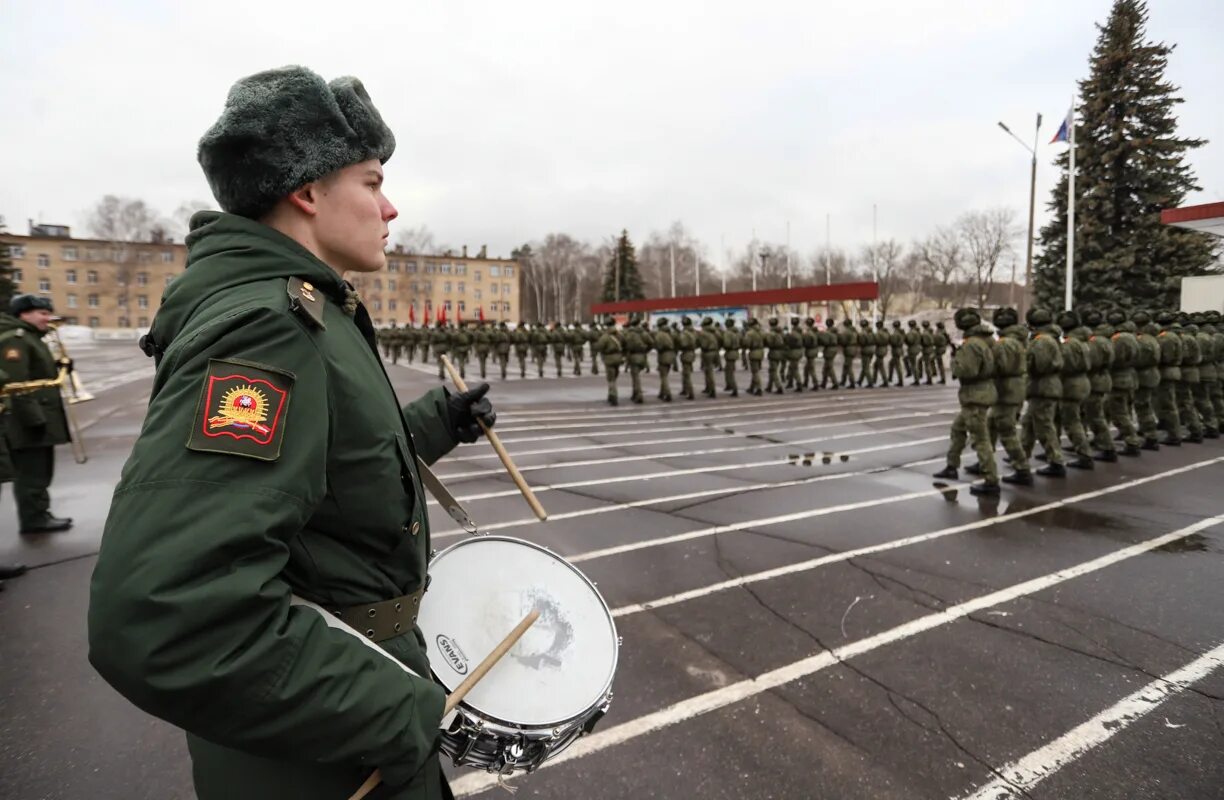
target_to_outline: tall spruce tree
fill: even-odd
[[[627,231],[623,230],[617,241],[613,254],[606,267],[600,301],[610,302],[645,299],[642,280],[637,265],[635,250],[628,236]]]
[[[10,245],[0,240],[0,311],[7,312],[12,296],[16,293],[16,287],[13,280],[13,269]],[[4,218],[0,215],[0,235],[6,232]]]
[[[1116,0],[1091,56],[1089,77],[1079,82],[1079,117],[1076,127],[1076,216],[1073,305],[1110,305],[1153,308],[1178,306],[1181,277],[1212,271],[1215,247],[1208,236],[1160,224],[1160,210],[1180,205],[1188,193],[1200,188],[1184,155],[1205,144],[1205,140],[1178,137],[1175,107],[1183,101],[1163,75],[1174,46],[1146,41],[1147,6],[1143,0]],[[1068,154],[1065,150],[1055,161],[1062,173],[1048,206],[1053,215],[1038,235],[1041,252],[1035,264],[1036,303],[1051,308],[1063,307],[1066,260]]]

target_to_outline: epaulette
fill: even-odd
[[[325,301],[318,296],[313,285],[297,277],[288,279],[287,288],[290,310],[297,314],[312,325],[320,329],[326,329],[323,321]]]

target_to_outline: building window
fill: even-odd
[[[66,261],[74,261],[78,260],[78,249],[74,246],[70,247],[66,246],[62,248],[62,258]]]
[[[388,278],[387,283],[387,287],[389,291],[396,291],[397,287],[397,283],[396,279]]]
[[[466,264],[458,263],[455,266],[455,274],[466,275]]]
[[[10,256],[14,259],[20,259],[25,257],[25,247],[22,245],[10,245],[9,250]]]
[[[148,297],[145,295],[140,295],[137,297],[138,303],[138,308],[145,309],[149,307],[148,301]]]
[[[508,265],[504,267],[503,273],[504,277],[514,277],[514,267]]]
[[[40,278],[38,284],[38,289],[40,293],[49,293],[51,289],[51,284],[49,278]]]
[[[439,266],[439,271],[443,274],[452,274],[452,265],[449,263],[444,263]]]
[[[139,272],[141,273],[137,273],[136,279],[137,286],[143,287],[148,285],[148,274],[144,272]]]
[[[373,278],[373,288],[381,290],[382,287],[382,283],[381,279],[376,277],[377,278]]]
[[[77,282],[77,271],[74,269],[68,269],[65,273],[66,284],[75,285]]]
[[[451,293],[452,289],[452,284],[448,281],[444,283],[444,290],[443,288],[444,293]]]
[[[417,263],[414,261],[407,261],[405,267],[405,272],[409,274],[415,274],[417,271]]]
[[[63,320],[64,324],[71,325],[75,325],[79,324],[78,318],[75,316],[65,316]]]
[[[95,270],[88,270],[86,276],[86,280],[87,284],[95,285],[98,284],[98,272]]]
[[[69,293],[66,297],[66,303],[68,308],[77,308],[77,295],[74,293]]]
[[[50,266],[50,260],[48,254],[39,254],[37,258],[37,266],[40,268],[46,268]]]
[[[138,327],[144,328],[148,327],[149,321],[148,317],[138,317]]]
[[[443,304],[444,308],[448,312],[452,310],[452,300],[445,300]]]
[[[161,259],[163,263],[174,263],[174,252],[171,250],[163,250],[161,254]]]
[[[87,303],[88,307],[93,308],[99,307],[99,296],[96,294],[89,294],[87,297]]]
[[[125,296],[119,296],[117,299],[117,305],[121,308],[127,308],[129,304],[128,303],[128,298]]]
[[[433,289],[432,281],[428,281],[423,284],[424,290],[427,293],[432,293]]]
[[[435,271],[435,265],[431,263],[426,263],[423,271],[427,274],[433,274]]]
[[[388,310],[393,311],[397,310],[397,300],[393,298],[388,300]]]
[[[399,272],[399,261],[395,260],[388,260],[388,272],[393,273]]]
[[[375,311],[382,311],[382,303],[381,299],[373,299],[372,302],[372,306]]]
[[[474,289],[474,299],[478,301],[482,299],[482,293],[480,289]]]
[[[507,302],[503,304],[503,311],[507,312],[508,314],[511,310],[511,304]]]
[[[491,277],[500,277],[500,267],[495,265],[489,267],[489,273]]]
[[[12,279],[15,283],[19,283],[22,279],[23,275],[22,270],[18,268],[14,268],[12,272]]]
[[[503,284],[503,294],[509,296],[512,291],[511,284]]]
[[[129,318],[125,316],[118,317],[118,327],[123,328],[130,328],[130,322]]]
[[[97,248],[86,248],[85,257],[87,261],[94,262],[103,260],[102,251]]]
[[[98,328],[100,325],[100,319],[97,317],[92,317],[92,315],[89,319],[89,328]]]
[[[465,292],[465,283],[461,281],[457,285],[457,290],[460,294]]]
[[[153,260],[153,253],[148,251],[142,250],[137,253],[137,263],[142,264],[150,264]]]
[[[474,280],[479,283],[482,279],[482,273],[480,269],[476,269],[474,272]]]
[[[466,305],[465,301],[461,300],[458,303],[458,309],[460,313],[466,311]]]

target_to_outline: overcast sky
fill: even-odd
[[[879,236],[910,240],[968,210],[1008,205],[1023,219],[1028,197],[1029,155],[995,126],[1002,119],[1031,141],[1035,112],[1046,115],[1039,148],[1038,216],[1055,178],[1051,160],[1062,145],[1047,145],[1065,111],[1111,3],[1106,0],[1003,2],[928,0],[832,2],[625,0],[616,3],[463,1],[170,3],[5,0],[0,6],[0,208],[12,232],[25,233],[27,218],[72,225],[82,236],[88,208],[106,192],[144,199],[167,216],[187,200],[213,201],[194,156],[198,137],[220,114],[229,85],[241,75],[291,63],[307,65],[328,79],[348,73],[361,78],[399,141],[387,170],[386,191],[401,213],[392,230],[427,224],[439,241],[505,255],[518,244],[558,231],[595,243],[624,227],[638,241],[680,219],[701,239],[711,260],[757,236],[780,243],[790,222],[792,245],[805,254],[823,244],[829,214],[834,246],[857,247],[872,238],[872,205],[877,204]],[[1203,190],[1188,202],[1224,200],[1224,3],[1214,0],[1156,0],[1148,35],[1177,45],[1168,77],[1182,88],[1181,133],[1214,140],[1191,157]]]

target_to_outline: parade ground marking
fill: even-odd
[[[1223,522],[1224,515],[1218,515],[1166,534],[1114,551],[1103,556],[966,601],[837,648],[822,651],[799,661],[675,703],[656,711],[580,738],[564,752],[540,768],[545,769],[590,755],[713,711],[721,709],[816,673],[843,662],[954,622],[973,614],[1039,592],[1143,554]],[[467,796],[498,785],[497,776],[472,771],[451,783],[455,796]],[[1224,459],[1213,459],[1210,464]]]
[[[835,473],[801,478],[778,482],[727,487],[697,491],[663,497],[608,504],[576,511],[550,514],[546,524],[569,519],[700,498],[734,494],[739,495],[854,477],[861,477],[886,472],[893,469],[907,469],[945,461],[944,455],[898,465],[886,465],[845,473]],[[486,533],[541,523],[535,516],[480,526],[481,533]],[[431,534],[434,540],[469,534],[466,530],[458,527]]]
[[[1027,793],[1042,781],[1110,739],[1157,708],[1167,700],[1180,693],[1224,665],[1224,642],[1169,675],[1159,678],[1056,739],[1021,759],[996,770],[1000,776],[972,793],[964,796],[965,800],[1008,800],[1031,796]]]
[[[519,472],[525,472],[552,469],[564,469],[622,463],[742,452],[773,448],[796,447],[858,437],[899,432],[937,426],[948,427],[946,420],[915,425],[860,431],[829,436],[824,435],[785,441],[770,441],[759,444],[751,444],[682,451],[670,451],[659,453],[639,454],[573,461],[562,461],[546,464],[519,466]],[[856,420],[846,423],[864,425],[878,422],[954,415],[957,411],[949,409],[927,412],[899,414]],[[439,473],[438,477],[447,480],[457,480],[505,474],[503,469],[490,469],[465,472]],[[812,427],[840,427],[840,423],[834,426],[824,425]],[[791,430],[803,430],[801,426]]]
[[[816,569],[823,566],[923,543],[962,533],[986,528],[1133,488],[1151,482],[1178,475],[1220,462],[1223,458],[1218,458],[1127,481],[1117,485],[1072,496],[1030,508],[990,517],[977,521],[891,541],[840,552],[768,570],[741,576],[706,586],[644,602],[624,606],[611,610],[614,617],[628,616],[643,611],[658,609],[730,589]],[[570,558],[571,561],[589,560],[596,554],[587,554],[585,559],[581,556]],[[890,502],[909,498],[903,495],[881,501]],[[771,524],[767,521],[757,521],[756,525]],[[600,554],[613,554],[606,551],[595,551]]]
[[[739,441],[779,434],[786,434],[800,431],[825,430],[842,427],[956,414],[955,408],[927,412],[909,412],[831,423],[820,423],[809,425],[793,425],[767,430],[734,434],[722,434],[723,437]],[[557,461],[545,464],[519,466],[520,472],[645,460],[656,458],[675,457],[666,453],[656,454],[638,454],[605,458],[570,461]],[[732,446],[678,453],[674,456],[703,455],[766,448],[776,446],[798,445],[867,434],[861,433],[790,441],[771,441],[761,444]],[[706,440],[709,436],[648,441],[622,442],[603,444],[591,444],[583,447],[567,448],[563,451],[580,450],[586,452],[598,450]],[[439,473],[438,477],[449,480],[469,479],[504,474],[504,468],[462,471],[461,472]],[[527,454],[516,452],[516,456]]]
[[[656,479],[759,467],[778,466],[787,464],[786,459],[775,457],[768,460],[753,462],[741,462],[634,474],[552,484],[531,485],[534,493],[609,484],[652,480]],[[947,435],[904,442],[898,442],[838,452],[837,455],[847,457],[888,450],[947,441]],[[515,488],[465,495],[457,499],[463,502],[519,495],[519,490]],[[874,433],[885,433],[930,427],[944,423],[925,423],[920,425],[869,432]],[[430,498],[426,501],[431,505],[439,505],[435,499]]]
[[[633,437],[655,437],[662,433],[683,432],[702,435],[659,439],[651,438],[646,442],[630,439],[619,441],[583,442],[576,445],[535,450],[515,450],[515,457],[568,452],[598,448],[602,449],[647,444],[671,443],[723,437],[742,436],[746,433],[763,435],[779,431],[745,431],[747,427],[787,421],[823,419],[860,413],[865,411],[892,410],[907,407],[903,404],[878,402],[861,404],[851,409],[831,412],[826,410],[815,414],[794,414],[736,423],[733,428],[721,425],[697,425],[692,423],[671,427],[652,427],[645,423],[636,430],[610,431],[592,431],[580,433],[513,439],[511,443],[521,443],[569,439],[580,440],[596,437],[626,436]],[[497,453],[483,453],[478,455],[457,455],[453,459],[465,464],[471,461],[498,458]]]

